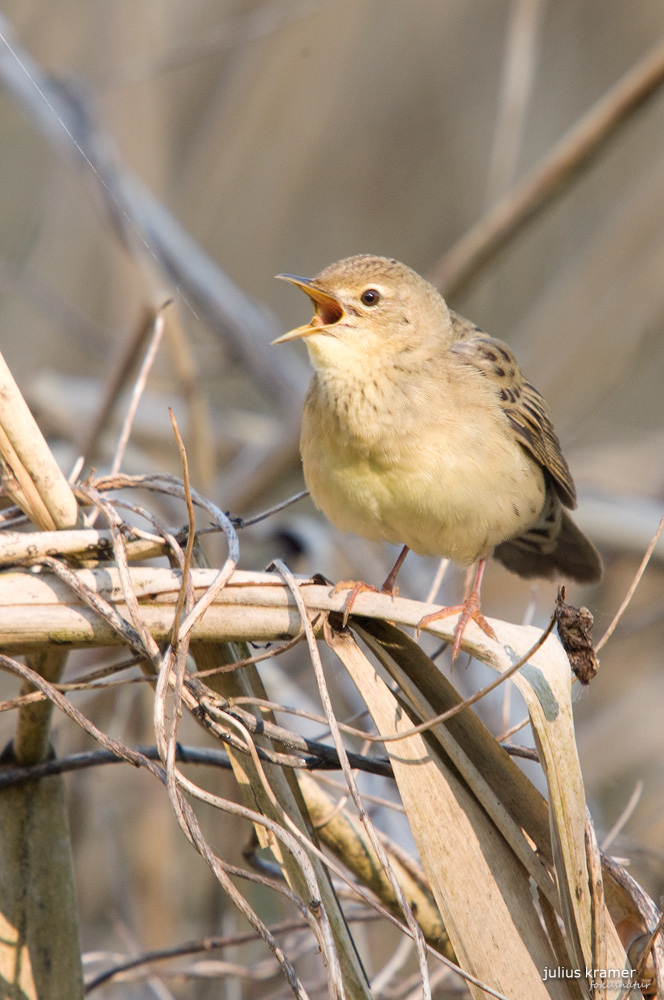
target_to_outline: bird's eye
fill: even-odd
[[[360,300],[365,306],[374,306],[380,301],[381,297],[380,293],[375,288],[369,288],[362,293]]]

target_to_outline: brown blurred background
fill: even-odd
[[[26,84],[30,97],[21,103],[7,83],[0,96],[0,347],[67,472],[100,406],[104,386],[144,307],[172,296],[164,345],[140,409],[124,471],[180,470],[166,408],[173,404],[187,433],[195,486],[234,515],[255,512],[302,488],[296,451],[298,415],[309,375],[301,347],[269,347],[273,335],[308,319],[308,302],[273,276],[282,270],[311,277],[332,260],[362,251],[396,256],[426,274],[496,199],[535,165],[570,127],[664,35],[664,8],[658,0],[446,0],[160,0],[2,0],[1,61]],[[458,310],[513,346],[527,374],[547,399],[580,491],[579,522],[602,549],[607,567],[606,582],[591,590],[569,589],[569,599],[592,608],[599,638],[619,605],[664,510],[664,93],[657,93],[602,150],[590,168],[449,301]],[[221,928],[224,905],[201,863],[191,857],[152,779],[112,769],[70,779],[84,948],[153,948]],[[664,890],[664,548],[661,543],[621,626],[602,654],[599,676],[577,702],[578,740],[590,803],[600,836],[609,830],[641,781],[641,800],[612,848],[656,899]],[[285,555],[297,571],[380,580],[393,554],[336,534],[305,502],[241,536],[243,568],[262,568],[272,557]],[[186,280],[164,274],[151,201],[141,219],[125,209],[110,166],[142,182],[243,293],[230,319],[191,296]],[[522,621],[533,596],[535,622],[547,622],[555,595],[554,585],[532,587],[492,564],[487,576],[483,603],[488,615]],[[135,742],[151,740],[149,696],[132,690],[84,708],[98,724]],[[78,153],[73,126],[56,112],[58,99],[68,99],[103,137],[103,169]],[[401,592],[424,599],[436,566],[409,556]],[[124,402],[86,459],[100,471],[110,463]],[[8,45],[57,81],[52,94],[19,67]],[[69,724],[57,723],[60,753],[85,743]],[[486,675],[461,669],[454,678],[463,690]],[[451,572],[445,595],[457,598],[463,578]],[[176,233],[178,260],[192,262],[190,250]],[[501,732],[501,706],[488,710],[495,732]],[[307,687],[294,659],[292,678]],[[39,105],[53,131],[39,125]]]

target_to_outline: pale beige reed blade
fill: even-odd
[[[3,357],[0,354],[0,476],[5,491],[37,527],[47,530],[74,528],[77,524],[78,512],[77,503],[71,488],[56,462]]]

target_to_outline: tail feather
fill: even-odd
[[[541,577],[550,579],[558,575],[583,583],[591,583],[599,581],[602,575],[602,560],[596,548],[575,524],[565,510],[560,507],[560,527],[555,538],[551,538],[549,544],[543,545],[537,537],[537,525],[533,536],[526,534],[500,544],[494,551],[494,556],[510,570],[525,578]]]

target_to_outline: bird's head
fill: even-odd
[[[433,286],[407,266],[391,259],[368,255],[358,255],[332,264],[311,280],[284,273],[277,276],[291,282],[303,290],[314,303],[315,313],[310,322],[276,338],[274,345],[304,337],[313,365],[320,370],[331,366],[342,368],[363,363],[377,363],[402,353],[415,351],[433,337],[443,339],[452,326],[446,303]]]

